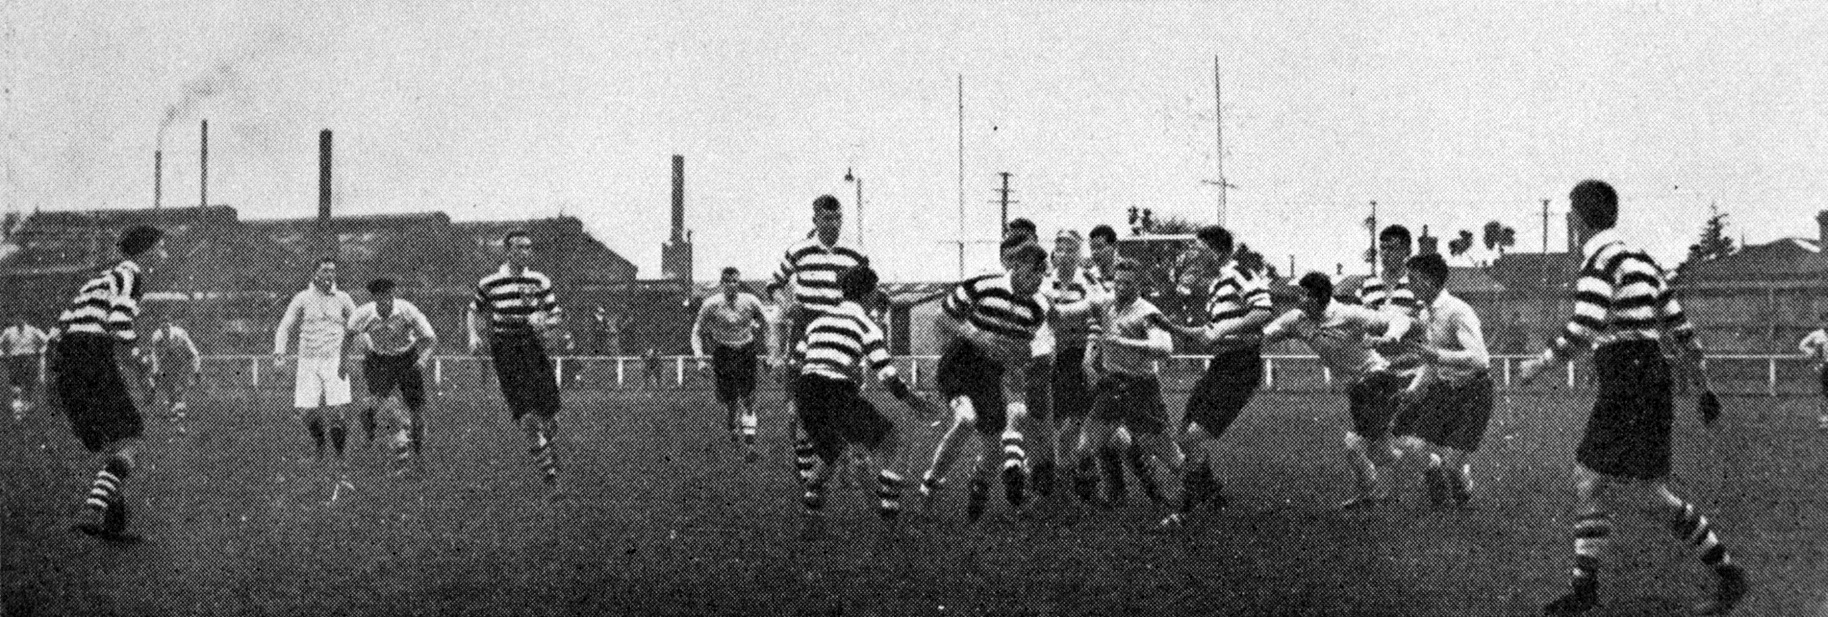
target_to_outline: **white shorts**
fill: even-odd
[[[295,407],[302,409],[316,408],[322,405],[332,406],[349,404],[352,400],[351,383],[347,376],[338,379],[337,372],[337,358],[320,358],[298,357],[295,384]]]

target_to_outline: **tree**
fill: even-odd
[[[1457,239],[1450,241],[1448,245],[1451,257],[1461,257],[1468,253],[1472,248],[1474,244],[1474,236],[1472,232],[1465,230],[1459,230]]]
[[[1488,251],[1495,251],[1502,255],[1506,249],[1515,245],[1516,239],[1515,229],[1494,220],[1485,224],[1483,228],[1483,243]]]
[[[1726,231],[1728,213],[1720,212],[1716,204],[1710,207],[1711,215],[1704,224],[1698,243],[1689,246],[1689,253],[1683,263],[1678,266],[1678,273],[1686,273],[1692,266],[1719,258],[1726,257],[1738,252],[1739,248]]]

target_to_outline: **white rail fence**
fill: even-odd
[[[688,356],[663,356],[651,363],[638,356],[554,356],[555,377],[563,389],[631,390],[636,389],[710,389],[715,385],[711,372],[698,370],[700,358]],[[1818,375],[1809,359],[1797,356],[1771,355],[1710,355],[1709,371],[1716,388],[1723,393],[1766,396],[1812,394],[1820,392]],[[205,387],[290,388],[293,368],[290,360],[277,368],[269,355],[218,355],[202,357]],[[1273,355],[1264,357],[1263,390],[1296,392],[1332,390],[1336,385],[1335,375],[1313,356]],[[1516,383],[1523,361],[1534,356],[1493,356],[1492,376],[1498,387],[1539,390],[1591,388],[1593,375],[1591,366],[1585,359],[1559,368],[1553,378],[1545,375],[1526,388]],[[436,356],[430,365],[429,385],[441,390],[494,386],[494,376],[488,357]],[[1157,363],[1166,390],[1183,391],[1190,389],[1211,362],[1208,356],[1181,355]],[[897,356],[893,360],[899,371],[916,387],[932,388],[937,356]],[[758,374],[757,388],[774,389],[779,387],[767,374]],[[360,362],[352,359],[349,365],[351,375],[360,380]]]

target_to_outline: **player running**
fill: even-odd
[[[837,284],[838,274],[866,263],[868,258],[858,249],[840,240],[843,217],[840,201],[829,195],[821,195],[812,202],[814,233],[790,246],[783,254],[780,267],[764,292],[774,295],[781,312],[780,321],[775,324],[776,338],[773,363],[791,393],[795,373],[787,369],[784,356],[794,348],[812,320],[821,314],[835,309],[843,298]],[[804,483],[810,476],[813,466],[812,445],[797,425],[800,414],[790,412],[795,400],[790,397],[787,402],[789,409],[790,434],[794,435],[795,466],[799,480]]]
[[[1196,237],[1220,270],[1208,293],[1206,325],[1194,327],[1176,324],[1164,318],[1156,324],[1182,337],[1199,341],[1213,352],[1207,371],[1194,386],[1186,404],[1180,443],[1189,457],[1182,480],[1183,489],[1179,512],[1184,516],[1206,500],[1221,508],[1226,504],[1223,487],[1211,466],[1214,447],[1254,396],[1264,372],[1260,345],[1253,342],[1226,342],[1238,335],[1258,335],[1275,316],[1265,277],[1239,269],[1233,258],[1234,238],[1228,230],[1214,224],[1197,230]]]
[[[758,344],[755,334],[758,328],[767,333],[770,323],[760,300],[752,294],[740,291],[741,283],[739,269],[727,266],[721,273],[720,292],[706,299],[697,314],[691,334],[692,350],[701,372],[706,369],[704,341],[707,337],[713,341],[711,368],[714,372],[717,398],[726,408],[726,427],[731,443],[739,440],[738,419],[740,415],[740,436],[748,459],[753,460],[759,455],[755,448],[756,424],[754,397]],[[772,358],[775,352],[766,349],[766,356]]]
[[[1613,529],[1611,511],[1620,508],[1656,516],[1717,575],[1714,597],[1694,608],[1699,615],[1727,615],[1748,592],[1747,576],[1697,507],[1670,488],[1672,406],[1671,375],[1660,340],[1673,337],[1679,358],[1698,379],[1703,398],[1698,408],[1709,425],[1718,411],[1708,386],[1700,342],[1658,263],[1615,231],[1618,212],[1618,196],[1610,184],[1586,179],[1571,189],[1572,220],[1582,243],[1583,266],[1576,287],[1574,313],[1563,332],[1543,354],[1522,364],[1522,383],[1527,384],[1547,369],[1593,348],[1598,387],[1594,407],[1576,454],[1575,480],[1580,501],[1574,531],[1574,574],[1570,592],[1543,607],[1546,615],[1580,615],[1598,604],[1598,570]]]
[[[117,348],[139,343],[134,327],[143,291],[142,276],[155,270],[168,258],[159,229],[151,226],[136,226],[123,231],[116,245],[124,260],[84,284],[59,318],[59,331],[52,345],[50,367],[54,382],[52,390],[69,419],[72,431],[88,451],[106,456],[87,494],[83,517],[72,529],[106,540],[132,540],[126,532],[130,513],[123,487],[136,469],[136,457],[142,444],[143,420],[118,369]]]
[[[1828,362],[1828,329],[1818,328],[1809,334],[1799,342],[1798,348],[1802,355],[1810,360],[1812,369],[1817,372],[1820,385],[1820,395],[1818,399],[1818,429],[1828,432],[1828,370],[1824,370]],[[1828,322],[1828,311],[1819,316],[1824,322]]]
[[[162,407],[168,421],[176,425],[180,436],[188,432],[184,422],[187,416],[187,397],[189,390],[200,383],[200,352],[188,332],[168,315],[161,319],[159,328],[152,333],[149,341],[151,350],[149,354],[154,385],[153,390],[154,403]]]
[[[1139,295],[1137,263],[1120,259],[1110,272],[1113,295],[1094,299],[1089,345],[1083,364],[1087,377],[1093,382],[1094,404],[1074,450],[1075,469],[1074,488],[1083,501],[1091,501],[1096,482],[1097,454],[1119,425],[1127,428],[1145,451],[1166,466],[1171,478],[1180,475],[1184,458],[1170,428],[1155,364],[1171,355],[1173,350],[1171,334],[1155,325],[1162,319],[1159,309]],[[1163,521],[1163,526],[1178,527],[1183,523],[1178,511]]]
[[[410,301],[396,297],[396,282],[387,278],[378,278],[366,285],[372,300],[356,309],[347,326],[356,339],[356,346],[366,352],[362,366],[364,379],[368,390],[363,420],[366,440],[372,443],[377,426],[376,411],[396,389],[406,413],[392,412],[393,436],[389,444],[396,475],[410,469],[422,470],[424,423],[422,411],[425,403],[424,373],[437,346],[438,338],[424,313]]]
[[[1258,344],[1263,348],[1288,338],[1304,341],[1330,370],[1347,384],[1351,425],[1344,439],[1347,457],[1356,479],[1357,493],[1339,507],[1349,510],[1373,506],[1389,498],[1389,485],[1377,468],[1394,462],[1388,442],[1388,431],[1394,410],[1393,396],[1407,383],[1390,371],[1388,362],[1372,347],[1400,340],[1411,327],[1410,319],[1398,313],[1388,313],[1333,301],[1333,281],[1322,273],[1312,272],[1298,280],[1303,293],[1298,308],[1282,315],[1264,328]],[[1240,336],[1237,342],[1248,343],[1253,336]]]
[[[6,354],[12,399],[10,405],[15,421],[21,421],[38,386],[41,360],[49,339],[49,334],[29,324],[23,316],[14,316],[10,326],[0,333],[0,351]]]
[[[1440,254],[1424,254],[1408,259],[1409,286],[1418,302],[1420,316],[1418,327],[1425,335],[1411,350],[1423,363],[1410,386],[1405,391],[1392,430],[1397,448],[1407,457],[1425,461],[1424,481],[1432,507],[1450,504],[1460,507],[1469,505],[1473,483],[1467,458],[1479,448],[1492,411],[1494,385],[1489,372],[1490,362],[1479,319],[1472,307],[1444,289],[1450,269]]]
[[[487,348],[511,416],[526,434],[535,467],[548,491],[549,500],[560,496],[557,458],[553,448],[557,428],[555,417],[562,407],[553,366],[547,356],[541,336],[561,311],[548,276],[528,267],[535,246],[529,233],[517,229],[504,235],[502,242],[507,255],[503,266],[479,279],[468,315],[470,353],[477,354]]]
[[[1007,274],[969,279],[958,284],[944,302],[942,313],[936,318],[935,329],[944,344],[936,375],[940,392],[954,413],[947,437],[942,440],[922,480],[923,510],[931,511],[946,472],[957,457],[956,448],[950,446],[967,424],[974,426],[982,446],[973,473],[967,507],[968,518],[975,523],[986,510],[991,477],[997,462],[992,454],[1002,447],[1005,497],[1018,510],[1025,504],[1026,458],[1023,436],[1017,427],[1028,410],[1024,399],[1026,368],[1034,355],[1034,337],[1045,321],[1049,304],[1038,292],[1046,267],[1046,250],[1026,242],[1009,253]]]
[[[858,455],[877,466],[879,514],[891,527],[898,519],[903,478],[897,470],[906,468],[896,458],[903,441],[902,431],[859,393],[857,382],[852,376],[852,366],[867,366],[890,393],[924,413],[926,407],[901,379],[890,362],[881,328],[871,321],[861,304],[874,291],[878,277],[866,264],[843,272],[837,280],[842,300],[838,305],[814,318],[793,352],[789,368],[795,372],[793,399],[817,464],[806,482],[802,501],[806,538],[822,534],[826,485],[838,468],[834,464],[849,443],[862,447]]]

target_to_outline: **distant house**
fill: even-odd
[[[1692,265],[1677,281],[1687,313],[1705,329],[1708,346],[1721,350],[1754,353],[1791,353],[1797,340],[1823,324],[1820,314],[1828,311],[1828,256],[1821,251],[1828,238],[1828,210],[1817,214],[1818,236],[1814,238],[1790,237],[1747,247],[1732,255]]]

